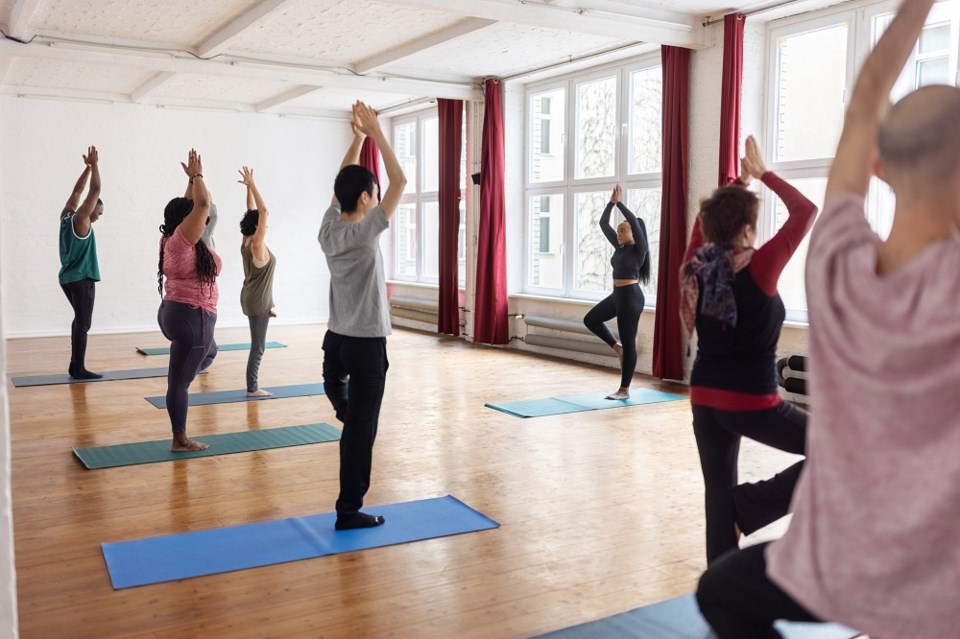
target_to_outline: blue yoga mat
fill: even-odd
[[[687,400],[685,396],[649,389],[632,389],[630,398],[626,400],[607,400],[603,394],[594,394],[559,397],[535,400],[526,400],[498,403],[488,403],[484,406],[518,417],[537,417],[633,406],[654,403]]]
[[[450,495],[444,497],[369,508],[368,513],[383,515],[386,524],[374,528],[340,531],[334,529],[336,513],[329,513],[177,534],[131,541],[101,544],[113,587],[120,589],[312,558],[496,528],[500,525]]]
[[[56,374],[35,376],[13,377],[12,381],[15,387],[22,387],[65,384],[72,384],[135,379],[158,377],[166,377],[168,370],[166,366],[159,368],[154,368],[114,371],[102,372],[103,377],[98,379],[74,379],[66,374]]]
[[[541,639],[717,639],[700,613],[694,595],[687,595],[655,604],[595,621],[542,635]],[[860,635],[857,631],[835,624],[816,624],[777,622],[777,628],[786,639],[851,639]]]
[[[276,399],[320,395],[326,394],[322,383],[266,387],[263,389],[269,391],[274,395],[263,397],[247,397],[245,389],[189,394],[189,406],[193,406],[251,401],[262,401]],[[158,409],[166,409],[166,401],[165,396],[153,396],[144,398]]]
[[[170,347],[165,347],[143,348],[137,347],[137,352],[143,355],[159,355],[170,354]],[[218,351],[249,350],[251,345],[248,343],[235,343],[231,344],[217,344]],[[265,343],[265,348],[269,349],[274,348],[285,348],[286,344],[271,341]]]

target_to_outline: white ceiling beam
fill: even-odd
[[[277,107],[291,101],[309,94],[320,89],[316,86],[311,86],[301,85],[262,101],[253,105],[256,112],[263,112]]]
[[[149,95],[173,78],[176,74],[172,72],[161,71],[154,74],[145,82],[131,92],[130,97],[133,102],[140,102]]]
[[[574,6],[566,6],[570,3],[548,4],[502,0],[391,0],[392,5],[429,9],[484,19],[584,33],[626,40],[658,43],[697,49],[705,48],[708,44],[703,27],[697,18],[672,12],[635,8],[629,13],[616,9],[616,5],[597,2],[591,7],[591,0],[582,0]]]
[[[419,38],[413,41],[357,62],[350,67],[358,74],[366,74],[374,70],[433,47],[496,24],[496,21],[482,18],[468,18],[455,24],[450,27]]]
[[[35,11],[41,0],[14,0],[7,23],[8,31],[8,35],[20,40],[28,40],[35,34],[30,27]]]
[[[255,6],[234,19],[221,29],[209,37],[196,48],[196,54],[203,58],[213,57],[221,54],[229,48],[230,44],[245,32],[261,23],[289,2],[289,0],[263,0]]]
[[[319,87],[343,88],[377,92],[471,100],[482,100],[482,92],[471,83],[453,83],[385,76],[362,76],[325,69],[279,63],[244,60],[232,60],[228,57],[211,60],[202,60],[161,52],[151,52],[112,47],[96,44],[58,43],[35,43],[27,46],[0,39],[0,55],[9,54],[30,58],[85,62],[93,64],[113,65],[117,64],[134,65],[155,71],[175,73],[192,73],[246,79],[259,79]]]

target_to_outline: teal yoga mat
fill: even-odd
[[[15,387],[24,387],[63,384],[75,384],[110,381],[160,377],[166,377],[168,370],[166,366],[159,368],[153,368],[102,372],[103,377],[99,379],[74,379],[66,374],[58,374],[17,377],[11,378]]]
[[[496,528],[499,524],[450,495],[444,497],[380,506],[368,506],[364,511],[385,517],[385,524],[372,528],[338,531],[334,527],[336,513],[328,513],[204,530],[136,540],[101,544],[113,588],[119,589],[258,567]]]
[[[580,625],[542,635],[538,639],[717,639],[700,613],[693,594],[680,597]],[[816,624],[777,622],[777,628],[785,639],[850,639],[860,636],[858,632],[836,624]]]
[[[654,403],[687,400],[685,396],[649,389],[632,389],[630,398],[626,400],[607,400],[604,394],[592,394],[532,400],[525,400],[497,403],[488,403],[484,406],[518,417],[537,417],[625,407]]]
[[[137,347],[137,352],[145,356],[156,355],[164,355],[170,353],[170,347],[143,348]],[[218,352],[222,351],[245,350],[250,350],[250,343],[234,343],[230,344],[218,344],[217,347]],[[270,341],[272,342],[266,342],[265,347],[269,349],[274,348],[287,348],[284,343]]]
[[[171,452],[171,439],[87,448],[74,448],[73,452],[87,469],[97,469],[229,454],[335,441],[340,439],[340,431],[327,423],[312,424],[193,437],[193,439],[209,444],[210,448],[201,451]]]
[[[220,391],[193,394],[189,394],[189,406],[194,406],[252,401],[264,401],[274,399],[320,395],[326,394],[322,383],[266,387],[262,389],[272,392],[273,396],[261,397],[247,397],[245,389]],[[165,396],[153,396],[144,398],[158,409],[166,409],[166,401]]]

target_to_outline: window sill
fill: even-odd
[[[524,299],[534,301],[560,303],[591,307],[597,304],[598,300],[594,300],[568,297],[554,296],[543,294],[520,293],[508,295],[510,299]],[[645,312],[654,312],[656,307],[645,304],[644,309]]]

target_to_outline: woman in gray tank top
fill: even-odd
[[[276,259],[266,246],[265,239],[268,223],[268,211],[254,181],[253,170],[245,166],[240,170],[241,178],[240,183],[246,185],[246,200],[247,210],[239,224],[243,238],[240,249],[245,277],[240,296],[242,310],[249,320],[251,340],[246,372],[246,394],[251,397],[270,396],[271,392],[258,388],[258,373],[265,347],[267,326],[271,317],[275,317],[272,289]]]

